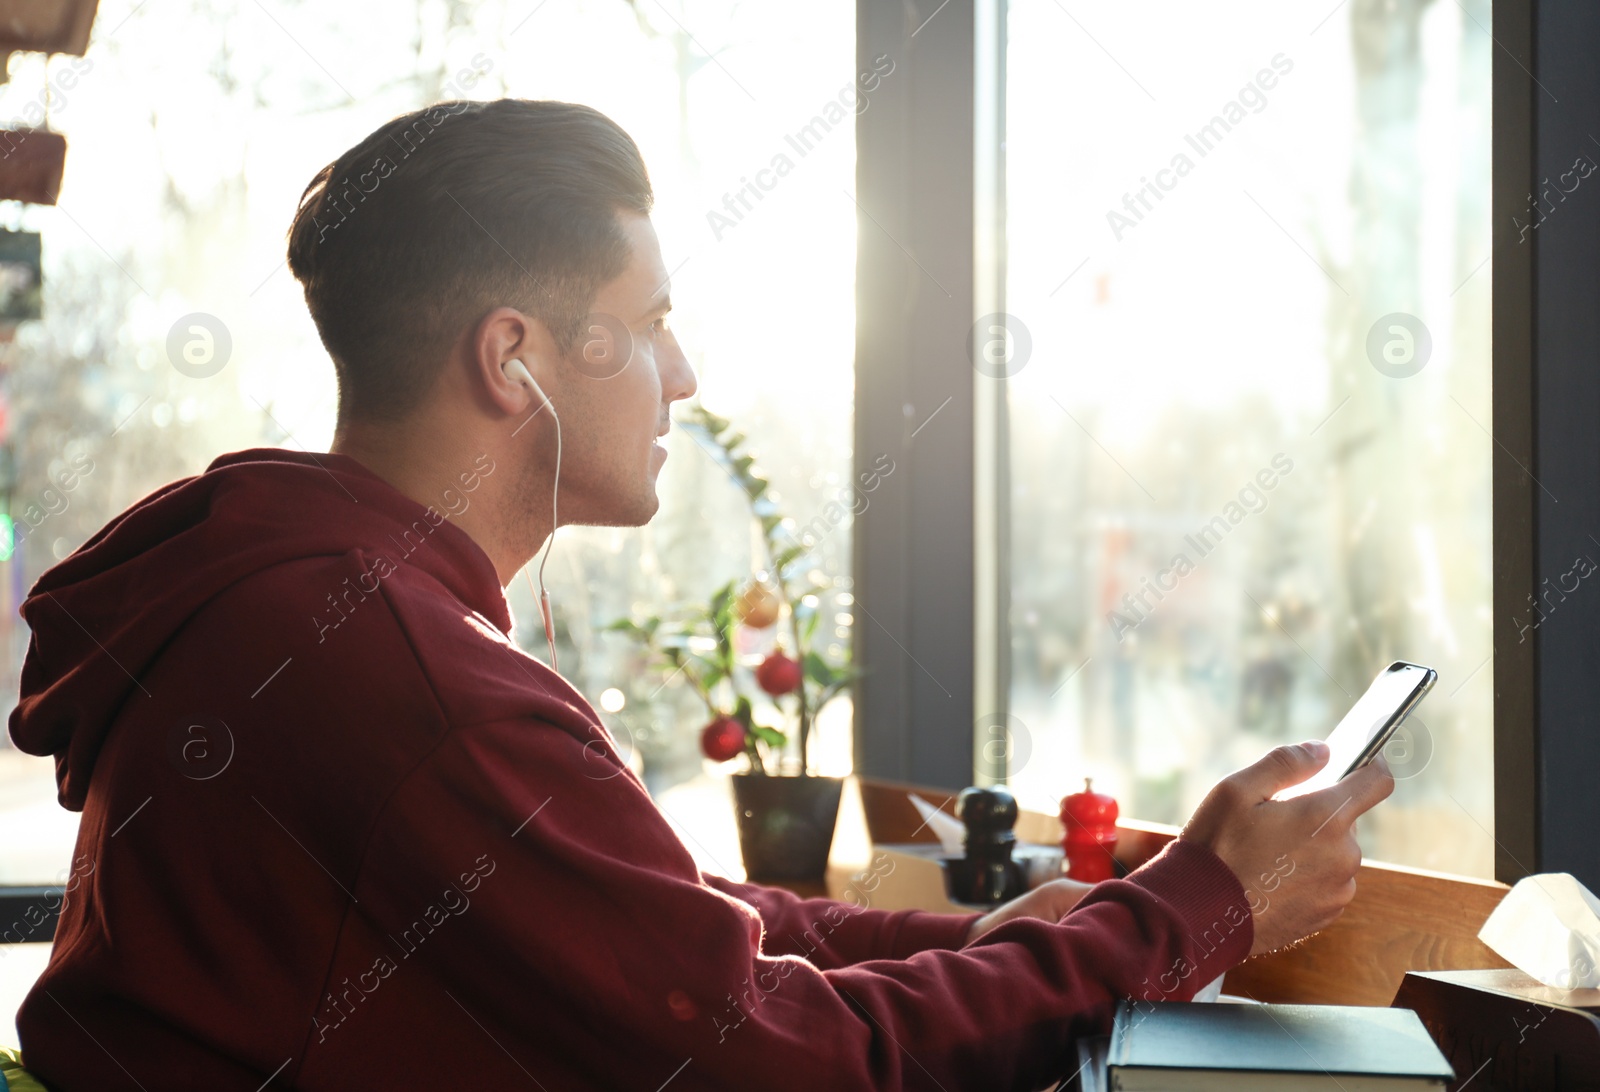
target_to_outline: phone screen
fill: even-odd
[[[1377,754],[1393,732],[1432,686],[1436,676],[1434,669],[1398,660],[1384,669],[1327,738],[1330,754],[1327,765],[1307,781],[1283,790],[1273,798],[1280,800],[1289,799],[1333,785]]]

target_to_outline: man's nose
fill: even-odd
[[[676,337],[672,335],[667,355],[662,362],[661,376],[664,401],[669,403],[691,397],[698,389],[697,377],[677,341]]]

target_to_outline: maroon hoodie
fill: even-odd
[[[1103,883],[1060,922],[1012,921],[961,948],[974,916],[881,911],[706,877],[618,753],[586,699],[509,639],[511,617],[490,559],[451,519],[496,466],[485,456],[429,509],[408,499],[349,457],[253,449],[143,499],[41,579],[22,609],[33,635],[10,732],[25,751],[56,756],[61,802],[83,816],[53,957],[17,1019],[28,1067],[62,1090],[570,1089],[1034,1089],[1066,1074],[1073,1037],[1105,1029],[1116,997],[1184,998],[1247,955],[1253,937],[1243,889],[1211,852],[1181,840],[1127,880]]]

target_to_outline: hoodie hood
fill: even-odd
[[[436,523],[443,515],[406,497],[351,457],[255,448],[219,457],[200,475],[172,483],[130,507],[36,583],[19,611],[32,632],[21,676],[20,698],[8,721],[12,740],[26,753],[55,756],[60,803],[71,810],[82,810],[95,760],[122,704],[145,688],[140,680],[173,636],[208,602],[235,583],[271,566],[303,558],[346,555],[353,547],[382,543],[430,514]],[[445,519],[430,537],[432,549],[418,551],[414,563],[506,634],[512,630],[508,607],[490,559],[466,533]]]

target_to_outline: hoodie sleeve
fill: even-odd
[[[769,955],[800,955],[823,970],[834,969],[873,959],[903,959],[925,950],[958,950],[964,943],[972,925],[982,914],[949,914],[912,910],[890,911],[870,909],[870,892],[863,894],[861,902],[820,898],[804,899],[785,889],[737,882],[711,875],[703,875],[706,885],[749,904],[760,913],[765,932],[762,949]],[[824,923],[842,915],[841,923],[822,937]]]
[[[903,959],[872,958],[824,969],[801,957],[765,951],[760,907],[706,882],[638,780],[618,761],[613,776],[602,775],[579,741],[558,727],[522,719],[453,730],[392,795],[371,836],[354,893],[356,923],[376,937],[401,935],[419,904],[437,896],[438,885],[471,868],[480,878],[459,921],[441,929],[414,956],[443,987],[439,1024],[492,1038],[509,1058],[548,1087],[581,1087],[764,1090],[1036,1089],[1060,1077],[1075,1037],[1105,1031],[1118,998],[1183,999],[1246,956],[1253,938],[1243,890],[1227,866],[1206,849],[1181,840],[1125,881],[1103,882],[1060,922],[1010,921],[959,951],[931,947]],[[850,937],[838,954],[896,950],[909,919],[852,918],[852,906],[824,901],[817,932]],[[756,893],[786,923],[800,908]],[[483,1057],[506,1063],[487,1045]]]

